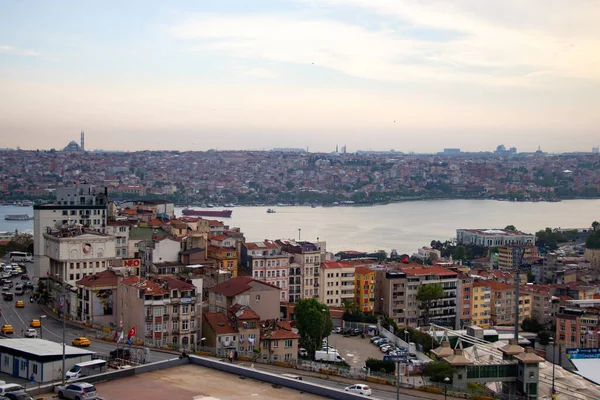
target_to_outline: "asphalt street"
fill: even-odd
[[[63,335],[63,323],[52,316],[46,315],[40,306],[36,303],[30,303],[31,290],[24,295],[20,296],[15,295],[13,301],[5,301],[0,296],[0,307],[1,313],[0,324],[12,324],[15,333],[6,335],[6,337],[21,337],[26,330],[30,328],[30,321],[33,319],[40,319],[42,325],[41,328],[35,328],[38,332],[38,337],[58,343],[62,343]],[[71,325],[67,322],[65,332],[65,337],[67,345],[71,345],[73,339],[79,336],[85,336],[91,340],[90,350],[104,356],[108,356],[110,352],[117,347],[117,343],[96,340],[96,331]],[[146,362],[152,362],[170,359],[176,356],[172,354],[151,350],[149,360],[146,356]],[[25,308],[15,308],[16,300],[24,300]],[[14,283],[20,282],[18,277],[12,279]]]

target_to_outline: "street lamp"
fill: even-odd
[[[444,380],[444,399],[447,400],[447,386],[450,381],[451,380],[447,377],[445,377]]]
[[[553,337],[550,337],[549,340],[552,344],[553,348],[552,361],[553,364],[552,369],[552,383],[551,394],[551,398],[554,399],[557,397],[555,387],[555,367],[556,347],[556,343]]]

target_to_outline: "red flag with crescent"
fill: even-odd
[[[136,334],[136,330],[135,326],[131,328],[128,333],[128,338],[134,337]]]

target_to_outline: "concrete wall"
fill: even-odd
[[[280,375],[270,373],[249,368],[242,367],[237,365],[197,356],[190,356],[189,360],[194,364],[218,370],[236,375],[258,380],[269,383],[284,386],[293,389],[327,398],[339,400],[345,400],[364,399],[365,397],[357,394],[353,394],[328,387],[293,379],[287,378]]]

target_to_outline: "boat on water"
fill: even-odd
[[[34,219],[33,217],[28,215],[29,214],[10,214],[12,215],[7,215],[5,216],[5,220],[14,221],[25,221]]]
[[[188,208],[185,208],[182,212],[183,215],[190,216],[200,216],[217,217],[230,218],[232,214],[233,210],[196,210]]]
[[[268,210],[267,208],[267,213],[276,213],[276,210],[274,209],[269,208]]]

